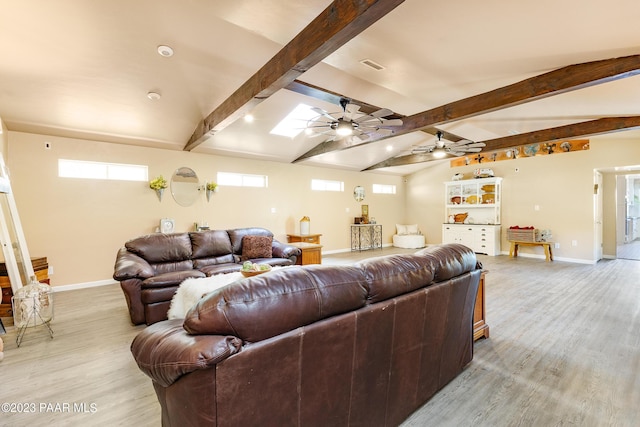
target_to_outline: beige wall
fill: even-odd
[[[260,225],[273,231],[277,239],[286,241],[286,233],[299,233],[299,219],[306,215],[311,218],[311,233],[322,233],[323,251],[349,250],[350,246],[349,225],[362,209],[352,196],[354,186],[361,185],[367,189],[365,204],[369,205],[370,214],[383,226],[383,244],[390,243],[396,222],[403,222],[405,215],[403,178],[396,176],[222,157],[202,154],[127,146],[115,144],[14,132],[9,132],[8,164],[16,201],[31,256],[47,256],[53,270],[52,285],[72,285],[102,281],[111,278],[116,252],[127,239],[154,232],[161,218],[175,218],[177,231],[192,230],[194,222],[207,221],[210,227],[219,229]],[[236,172],[269,175],[269,187],[265,189],[222,187],[208,204],[204,195],[191,207],[182,207],[176,204],[168,189],[160,203],[147,183],[57,178],[57,162],[59,158],[148,165],[150,178],[162,174],[168,179],[177,167],[188,166],[195,170],[201,181],[214,180],[218,171]],[[310,192],[311,178],[345,181],[345,193]],[[395,184],[399,192],[395,195],[373,195],[370,190],[373,183]],[[51,149],[45,149],[45,141],[51,143]]]
[[[585,151],[510,160],[484,164],[483,166],[492,168],[497,176],[503,177],[502,231],[502,253],[508,252],[505,228],[514,225],[527,226],[531,225],[541,229],[547,228],[552,230],[555,242],[560,243],[560,248],[554,250],[556,258],[584,262],[594,261],[593,190],[594,169],[636,165],[640,164],[640,144],[634,140],[617,140],[600,137],[591,141],[590,149]],[[449,162],[443,162],[407,177],[407,218],[418,223],[425,232],[428,243],[441,243],[441,225],[444,220],[444,182],[450,180],[455,173],[463,173],[470,178],[476,166],[450,168]],[[605,207],[604,242],[605,255],[615,255],[615,225],[611,225],[612,218],[611,207]],[[522,252],[541,253],[539,248],[523,248]],[[605,193],[605,201],[610,204],[615,196]],[[609,181],[604,191],[612,191]],[[572,240],[577,240],[577,246],[572,246]],[[535,205],[540,206],[538,211],[534,210]]]

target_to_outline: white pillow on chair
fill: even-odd
[[[421,234],[418,228],[418,224],[414,224],[406,225],[396,224],[396,234],[399,235],[410,235]]]

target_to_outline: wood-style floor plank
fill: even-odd
[[[486,310],[492,338],[476,342],[474,360],[462,373],[405,422],[403,426],[637,426],[640,415],[640,261],[606,260],[592,266],[528,258],[490,257],[478,255],[488,272],[486,284]],[[15,328],[9,327],[5,336],[5,358],[0,364],[0,402],[35,404],[35,413],[0,413],[0,426],[62,425],[66,426],[115,425],[143,427],[160,425],[160,410],[150,380],[139,371],[128,349],[133,338],[144,326],[131,327],[121,289],[115,284],[89,289],[55,293],[54,339],[50,339],[44,327],[29,328],[19,349],[15,343]],[[324,255],[323,263],[348,264],[362,258],[397,252],[414,252],[387,248],[383,250]],[[69,412],[46,412],[66,403],[71,405]],[[86,412],[74,412],[73,403],[85,405]]]

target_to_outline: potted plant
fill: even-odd
[[[149,187],[155,191],[160,201],[162,200],[162,196],[165,188],[166,189],[168,185],[168,184],[165,178],[161,175],[160,175],[149,182]]]
[[[218,191],[218,185],[216,182],[210,181],[212,182],[207,182],[205,188],[206,186],[206,191],[207,201],[209,201],[212,194]]]

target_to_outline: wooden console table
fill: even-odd
[[[544,249],[546,262],[553,261],[552,242],[537,242],[515,241],[509,241],[511,242],[509,257],[517,257],[518,251],[519,246],[542,246]]]
[[[489,338],[489,327],[486,323],[485,308],[485,278],[487,271],[482,271],[474,308],[473,327],[473,337],[475,341],[481,338]]]
[[[295,234],[287,234],[288,242],[289,243],[303,242],[316,244],[320,244],[320,238],[323,234],[309,234],[305,235]]]
[[[294,242],[289,245],[300,248],[302,252],[300,257],[297,258],[296,263],[298,265],[321,264],[321,251],[322,245],[317,244],[313,243],[301,242]]]

